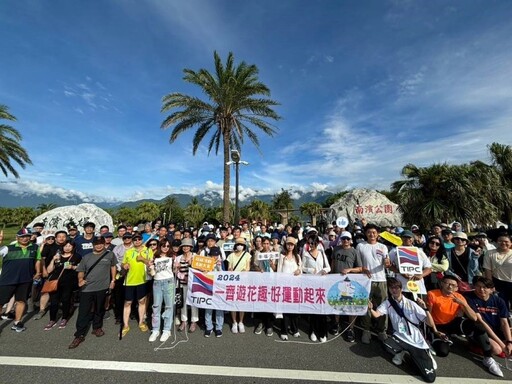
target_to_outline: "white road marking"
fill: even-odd
[[[416,377],[404,375],[389,375],[343,372],[279,369],[248,367],[211,366],[203,365],[173,364],[156,363],[89,360],[67,359],[9,356],[0,356],[0,365],[42,367],[53,367],[79,369],[162,373],[214,376],[245,377],[260,378],[287,379],[309,381],[344,382],[373,383],[392,383],[396,384],[415,383],[424,383],[424,381]],[[484,379],[448,377],[438,377],[435,384],[451,384],[455,382],[464,382],[464,384],[483,384],[495,382],[499,383],[504,381]]]

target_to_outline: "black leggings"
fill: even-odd
[[[385,348],[389,353],[395,354],[404,351],[408,352],[414,364],[417,368],[425,381],[431,383],[435,381],[436,377],[436,373],[433,364],[433,359],[430,354],[428,349],[421,349],[413,346],[401,340],[393,335],[383,342]]]
[[[57,315],[60,302],[62,305],[62,319],[69,320],[72,304],[72,297],[73,291],[77,288],[76,285],[66,284],[59,284],[58,288],[56,292],[50,293],[50,321],[57,321]]]

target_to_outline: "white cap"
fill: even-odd
[[[342,237],[350,237],[348,238],[352,239],[352,237],[351,233],[347,231],[343,231],[340,235],[340,239]]]

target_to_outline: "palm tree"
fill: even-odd
[[[27,164],[32,164],[32,163],[25,149],[19,143],[22,139],[21,134],[14,128],[5,124],[0,124],[0,169],[7,178],[9,173],[13,175],[15,178],[19,178],[19,174],[10,162],[13,161],[24,169]],[[16,121],[16,118],[8,112],[8,107],[4,105],[0,105],[0,120],[4,119],[12,121]]]
[[[495,197],[494,201],[503,213],[501,219],[509,225],[512,221],[512,146],[496,143],[492,143],[488,148],[492,159],[492,164],[500,178],[499,185],[502,190],[502,196],[498,196],[494,195]],[[498,187],[497,182],[492,186]]]
[[[289,191],[282,188],[280,193],[275,194],[272,200],[272,207],[274,211],[281,211],[286,210],[286,216],[280,215],[285,224],[287,224],[289,220],[290,210],[293,210],[293,201],[291,195]]]
[[[179,202],[175,197],[171,196],[167,196],[159,205],[160,213],[160,217],[165,218],[166,223],[165,221],[164,225],[168,222],[183,222],[183,210]]]
[[[205,208],[200,204],[195,196],[187,206],[184,211],[185,220],[189,223],[192,223],[195,227],[199,227],[200,223],[204,220],[205,214]]]
[[[271,218],[271,208],[269,204],[261,200],[253,200],[250,204],[245,207],[244,208],[245,217],[250,220],[261,221],[267,223]]]
[[[229,53],[224,66],[217,52],[214,52],[215,71],[214,75],[204,68],[197,71],[189,69],[184,69],[184,80],[200,87],[207,97],[207,102],[197,97],[175,92],[163,97],[161,112],[172,112],[162,123],[161,128],[165,129],[173,126],[169,142],[173,144],[182,133],[194,127],[198,127],[193,139],[193,152],[195,156],[200,144],[207,135],[211,134],[208,146],[208,154],[214,149],[216,155],[222,143],[224,169],[223,196],[223,221],[228,221],[229,215],[230,168],[228,164],[231,150],[236,149],[240,151],[246,135],[254,145],[259,149],[259,140],[257,135],[249,126],[253,126],[272,137],[277,130],[264,119],[279,120],[279,115],[271,108],[279,104],[270,98],[270,89],[258,80],[258,68],[254,65],[249,65],[243,62],[235,66],[233,53]]]
[[[396,197],[405,223],[409,224],[416,223],[422,227],[427,228],[439,221],[449,222],[456,220],[465,224],[468,229],[471,223],[476,224],[488,224],[498,217],[497,207],[492,203],[491,196],[496,195],[502,197],[502,192],[497,188],[492,188],[498,179],[491,167],[480,162],[475,163],[458,165],[434,164],[428,167],[418,167],[412,164],[406,165],[402,170],[402,175],[407,179],[394,182],[391,191]]]
[[[53,209],[57,208],[57,204],[53,203],[42,203],[37,206],[37,209],[40,215],[41,214],[47,212]]]
[[[159,208],[157,204],[152,202],[142,202],[135,208],[138,220],[143,220],[147,222],[152,221],[158,217],[159,215]]]
[[[315,202],[309,202],[301,204],[300,209],[301,214],[304,214],[309,216],[311,220],[311,224],[316,227],[316,218],[322,211],[322,206],[319,204]]]

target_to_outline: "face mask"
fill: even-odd
[[[244,250],[245,247],[242,245],[236,245],[236,250],[238,251],[240,251]]]

